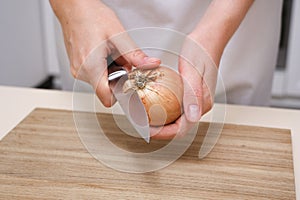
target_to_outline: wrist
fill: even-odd
[[[194,31],[189,34],[189,37],[203,47],[218,67],[224,50],[227,43],[229,39],[225,36],[226,34],[226,30],[222,30],[222,28],[218,27],[214,27],[208,24],[205,24],[198,26]]]

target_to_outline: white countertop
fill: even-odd
[[[72,92],[23,88],[0,86],[0,140],[34,109],[38,107],[47,108],[73,110],[72,101]],[[280,128],[290,129],[292,133],[293,154],[296,186],[296,197],[300,200],[300,110],[280,109],[260,107],[254,107],[231,105],[226,105],[226,112],[225,123],[229,123],[247,125]],[[79,110],[88,111],[94,108],[82,107],[77,109]],[[105,112],[111,110],[100,106],[98,110]],[[225,105],[216,104],[217,107],[221,107]],[[208,119],[210,114],[209,114],[204,117]],[[83,96],[88,94],[82,94]]]

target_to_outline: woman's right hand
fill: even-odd
[[[129,71],[133,65],[138,68],[153,68],[160,65],[160,60],[156,58],[151,58],[144,54],[135,44],[129,36],[113,11],[105,5],[100,0],[50,0],[53,9],[61,24],[64,35],[64,39],[67,52],[70,61],[71,73],[76,78],[84,81],[92,85],[98,97],[105,106],[109,107],[114,104],[114,99],[108,84],[107,57],[112,56],[117,64],[126,67]]]

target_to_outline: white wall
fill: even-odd
[[[41,2],[47,2],[49,1],[33,0],[1,0],[0,3],[0,59],[0,85],[26,86],[31,87],[36,85],[46,78],[49,73],[47,61],[47,55],[46,46],[43,33],[43,20],[45,19],[42,13],[43,6],[42,6]]]

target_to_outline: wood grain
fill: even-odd
[[[203,161],[197,158],[200,144],[203,138],[202,132],[209,127],[207,123],[201,124],[194,142],[181,158],[169,166],[156,172],[141,174],[132,174],[119,172],[105,166],[90,155],[81,142],[75,128],[72,112],[59,110],[36,109],[0,142],[0,199],[206,199],[210,200],[217,199],[295,199],[295,191],[290,130],[234,125],[225,125],[218,143],[210,154]],[[163,147],[169,141],[153,141],[150,145],[146,145],[137,139],[120,133],[119,129],[112,124],[112,116],[108,114],[99,114],[98,118],[109,132],[107,134],[111,141],[120,147],[135,152],[148,152]]]

